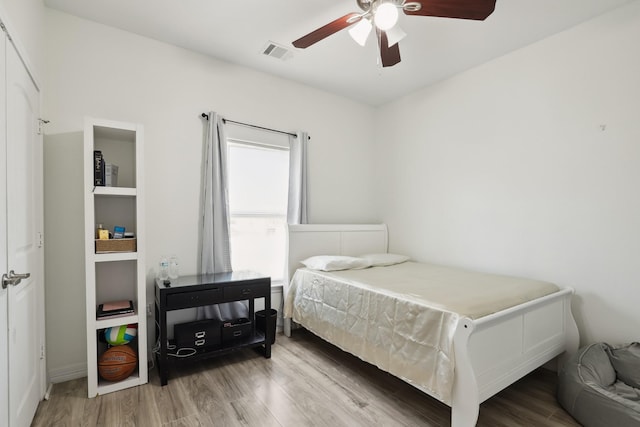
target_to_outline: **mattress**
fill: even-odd
[[[333,272],[322,272],[303,268],[296,271],[289,287],[284,303],[284,318],[290,318],[329,342],[394,375],[450,405],[456,363],[453,352],[453,339],[459,320],[464,317],[476,319],[558,291],[557,286],[547,282],[475,272],[426,263],[406,262],[391,266]]]

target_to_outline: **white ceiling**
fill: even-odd
[[[96,0],[44,0],[47,6],[75,15],[285,78],[296,81],[373,105],[379,105],[568,28],[633,0],[497,0],[495,12],[484,21],[474,21],[416,16],[400,16],[400,25],[408,35],[400,44],[402,62],[395,66],[383,68],[379,65],[376,40],[371,36],[364,48],[356,44],[344,30],[304,50],[293,48],[292,41],[341,16],[359,10],[355,0]],[[292,49],[292,57],[285,61],[263,55],[262,51],[269,40]]]

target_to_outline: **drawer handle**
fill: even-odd
[[[196,340],[195,343],[196,346],[201,346],[205,344],[205,340],[203,339],[199,340]]]
[[[206,334],[206,332],[204,331],[198,331],[200,332],[196,332],[195,335],[196,338],[204,338]]]
[[[239,337],[242,333],[242,331],[238,330],[239,331],[234,331],[233,334],[234,337]]]
[[[242,289],[242,292],[241,290],[242,295],[248,295],[252,293],[252,290],[249,288],[244,288],[246,289]]]

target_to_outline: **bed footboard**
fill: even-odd
[[[477,320],[461,319],[454,337],[454,348],[456,363],[452,405],[452,427],[467,427],[476,425],[479,412],[479,404],[558,355],[574,353],[578,348],[578,332],[571,310],[572,289],[567,288],[556,293]]]

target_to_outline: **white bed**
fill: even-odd
[[[330,328],[317,328],[317,322],[307,317],[296,319],[313,332],[353,354],[390,372],[437,399],[451,406],[452,410],[451,422],[454,427],[476,425],[480,403],[487,399],[533,370],[559,355],[576,351],[578,347],[578,333],[570,308],[572,289],[567,288],[482,317],[453,315],[446,318],[455,322],[451,334],[453,363],[451,383],[448,384],[449,390],[443,393],[442,385],[447,386],[447,380],[441,381],[440,389],[425,378],[425,371],[431,376],[430,369],[414,369],[413,373],[395,369],[399,363],[384,363],[385,357],[377,358],[370,352],[348,344],[350,340],[342,335],[341,325],[335,325],[335,333]],[[314,255],[345,255],[356,256],[368,253],[387,253],[387,227],[382,224],[370,225],[290,225],[288,235],[288,279],[292,278],[298,268],[303,267],[300,261]],[[291,336],[291,319],[285,318],[285,335]],[[441,368],[446,364],[441,361],[434,364]],[[285,286],[285,299],[289,286]],[[298,276],[308,274],[301,271]]]

